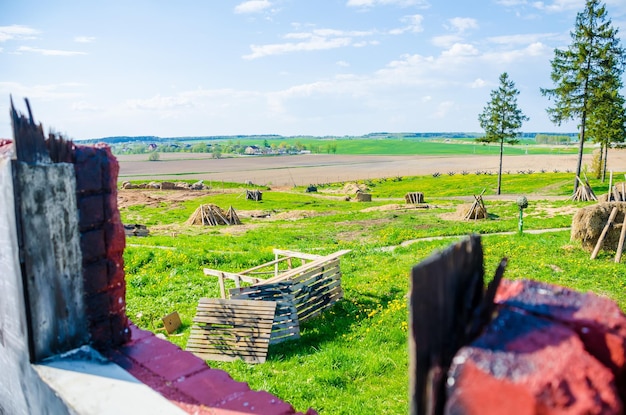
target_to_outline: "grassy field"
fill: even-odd
[[[267,139],[268,144],[279,146],[283,143],[290,146],[304,145],[308,149],[312,149],[316,152],[330,152],[338,154],[365,155],[462,155],[474,154],[479,155],[499,154],[499,144],[487,144],[474,142],[470,140],[442,139],[417,139],[401,138],[393,139],[387,138],[383,139],[337,138],[330,139],[310,138],[291,138],[278,140]],[[577,154],[577,145],[560,146],[534,145],[528,142],[522,142],[517,145],[506,145],[503,152],[508,155],[537,154]],[[242,145],[262,145],[262,140],[242,140]],[[592,151],[586,149],[587,153]]]
[[[135,205],[120,210],[125,223],[146,223],[152,232],[148,238],[128,238],[125,254],[128,316],[140,327],[160,332],[161,317],[175,310],[181,315],[183,327],[168,339],[184,348],[199,297],[220,297],[217,281],[203,275],[202,267],[233,271],[241,270],[273,260],[272,248],[277,248],[324,254],[343,249],[353,250],[341,259],[342,281],[345,297],[328,312],[301,326],[301,339],[271,347],[266,363],[259,365],[209,362],[210,366],[224,368],[237,380],[248,382],[253,389],[264,389],[290,402],[301,412],[312,406],[322,414],[395,414],[408,412],[407,301],[410,267],[469,233],[481,233],[485,254],[486,275],[491,277],[501,257],[510,258],[505,277],[513,279],[530,278],[608,296],[626,310],[626,281],[623,264],[614,264],[614,253],[603,252],[592,262],[577,242],[570,241],[569,228],[574,211],[590,203],[568,201],[567,196],[571,191],[571,174],[559,173],[503,174],[503,188],[508,193],[530,195],[530,204],[524,215],[524,234],[517,234],[518,209],[514,202],[502,200],[485,200],[490,218],[480,221],[461,221],[454,213],[462,201],[453,196],[481,193],[493,194],[494,176],[481,175],[427,176],[369,180],[365,182],[373,196],[371,204],[341,201],[343,182],[319,188],[319,193],[305,193],[303,188],[294,188],[289,191],[265,191],[261,202],[245,200],[238,191],[224,192],[182,202],[161,203],[158,207]],[[241,227],[190,227],[183,224],[200,203],[213,203],[226,209],[232,205],[238,212],[263,211],[283,219],[245,218]],[[388,209],[389,204],[400,204],[405,193],[418,188],[427,195],[428,209]],[[607,190],[608,184],[591,180],[597,195]],[[529,230],[552,229],[548,233],[532,234]]]

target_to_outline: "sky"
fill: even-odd
[[[24,97],[29,99],[36,121],[42,123],[46,132],[52,130],[74,140],[119,136],[148,136],[173,137],[264,134],[330,136],[361,135],[373,132],[481,132],[478,118],[505,71],[519,91],[518,106],[530,119],[521,127],[523,132],[576,132],[576,121],[554,126],[545,112],[553,103],[540,94],[540,88],[553,88],[550,63],[555,49],[569,46],[577,12],[583,11],[585,0],[238,0],[105,0],[0,0],[0,138],[12,138],[9,112],[11,95],[19,111],[26,112]],[[626,48],[626,0],[606,0],[608,15]]]

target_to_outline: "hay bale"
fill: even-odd
[[[469,203],[465,204],[457,205],[456,216],[462,219],[471,219],[469,220],[478,219],[484,219],[488,218],[488,214],[485,208],[479,204],[475,203]]]
[[[359,202],[371,202],[372,200],[372,195],[367,193],[359,192],[357,192],[356,196],[356,200]]]
[[[616,251],[623,221],[626,214],[626,202],[606,202],[592,205],[582,208],[574,214],[572,221],[571,234],[571,241],[579,240],[584,250],[592,251],[597,243],[600,235],[607,222],[613,207],[618,207],[618,212],[613,224],[607,233],[603,242],[601,249],[612,251]]]

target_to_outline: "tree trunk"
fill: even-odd
[[[502,172],[503,156],[503,148],[504,138],[501,139],[500,148],[500,156],[499,165],[498,180],[497,191],[497,195],[501,195],[501,176]]]
[[[576,194],[578,187],[582,164],[583,153],[585,137],[586,112],[587,110],[583,110],[581,120],[580,135],[579,140],[580,140],[579,144],[578,159],[577,164],[576,175],[574,183],[574,190],[573,194]]]
[[[604,184],[606,173],[607,168],[608,152],[608,141],[604,146],[604,155],[602,169],[602,181]]]
[[[601,146],[600,150],[598,168],[597,177],[595,178],[600,179],[603,183],[604,181],[603,163],[604,149],[604,143],[600,141]]]

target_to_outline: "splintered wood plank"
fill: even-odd
[[[194,324],[191,329],[186,349],[204,359],[210,360],[231,361],[239,358],[248,363],[260,363],[265,362],[270,341],[275,312],[277,304],[275,302],[234,299],[230,300],[202,298],[199,302],[197,313],[193,320]]]

